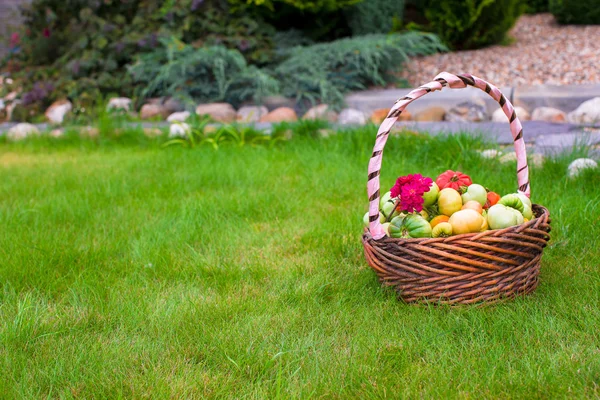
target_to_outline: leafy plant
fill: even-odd
[[[550,10],[560,24],[600,24],[600,7],[597,1],[591,0],[550,0]]]
[[[540,13],[549,11],[549,0],[527,0],[526,3],[526,12],[530,14]]]
[[[396,76],[390,71],[397,71],[410,56],[424,55],[446,50],[446,48],[435,35],[413,32],[403,34],[381,35],[369,35],[360,37],[343,39],[332,42],[294,48],[289,51],[289,58],[274,69],[275,76],[280,82],[282,95],[312,102],[322,102],[335,105],[342,104],[344,93],[353,90],[363,89],[370,85],[384,85],[397,81]]]
[[[370,0],[363,1],[346,9],[345,12],[353,36],[377,33],[388,33],[392,31],[395,21],[402,21],[405,2],[402,0]]]
[[[165,41],[156,51],[140,56],[136,63],[129,68],[130,73],[140,89],[138,94],[142,97],[161,96],[170,96],[179,98],[189,103],[201,102],[226,101],[236,105],[243,101],[249,99],[258,102],[265,96],[277,91],[278,86],[276,81],[270,76],[254,66],[248,66],[244,58],[239,51],[228,49],[222,46],[201,47],[197,49],[176,40]]]
[[[361,1],[362,0],[312,0],[308,1],[302,0],[230,0],[230,3],[240,6],[245,5],[263,6],[271,10],[274,10],[276,6],[281,4],[289,6],[299,10],[316,13],[317,12],[324,12],[331,11],[343,8]]]
[[[482,47],[493,44],[500,43],[504,38],[509,29],[513,27],[517,19],[525,11],[525,4],[520,0],[426,0],[423,4],[424,13],[430,24],[429,28],[434,32],[449,46],[454,49],[470,49]]]

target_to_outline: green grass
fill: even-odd
[[[223,146],[217,151],[208,146],[186,149],[177,147],[161,148],[158,142],[129,135],[93,141],[40,139],[0,146],[0,398],[541,398],[587,398],[600,396],[600,173],[590,171],[574,181],[566,178],[567,157],[554,159],[532,172],[532,199],[551,209],[554,237],[543,257],[540,286],[533,295],[491,307],[420,307],[401,304],[390,290],[382,290],[363,257],[360,240],[362,215],[367,209],[366,170],[375,132],[365,129],[318,140],[305,134],[272,148]],[[433,176],[451,167],[470,173],[474,180],[505,194],[516,189],[514,165],[500,165],[479,158],[475,150],[484,146],[481,140],[460,136],[434,139],[408,135],[390,139],[384,158],[382,187],[390,187],[398,175],[417,172]]]

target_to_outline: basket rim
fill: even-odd
[[[487,230],[482,232],[468,233],[446,237],[432,238],[393,238],[385,236],[380,239],[374,239],[367,227],[364,228],[363,241],[373,243],[402,245],[403,243],[424,244],[438,241],[442,241],[448,243],[458,240],[476,240],[482,237],[493,235],[494,236],[500,236],[505,233],[510,232],[514,232],[519,233],[526,229],[534,229],[541,233],[549,236],[549,231],[535,229],[539,224],[543,222],[541,218],[545,216],[548,223],[550,222],[550,212],[546,207],[538,204],[532,204],[532,210],[536,217],[520,225],[516,225],[501,229]]]

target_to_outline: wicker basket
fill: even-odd
[[[479,233],[457,235],[446,238],[398,239],[386,237],[379,221],[380,172],[383,150],[391,128],[407,105],[416,99],[432,91],[439,90],[446,86],[453,88],[464,88],[468,85],[483,90],[498,102],[509,120],[517,158],[518,191],[528,196],[530,192],[526,152],[521,123],[517,118],[512,105],[496,87],[472,75],[453,75],[443,71],[431,82],[416,89],[397,101],[379,128],[368,172],[369,217],[370,223],[362,238],[367,261],[376,272],[383,285],[394,287],[402,299],[407,302],[447,304],[467,304],[483,302],[493,302],[532,292],[537,286],[542,252],[550,237],[550,220],[548,210],[540,205],[533,205],[534,218],[524,224],[499,230],[490,230]]]

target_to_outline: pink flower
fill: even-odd
[[[47,27],[43,29],[43,36],[46,37],[50,37],[50,31],[48,27]]]
[[[19,33],[15,32],[11,34],[10,42],[10,46],[13,47],[15,47],[19,45],[20,41],[20,37]]]
[[[431,178],[425,177],[419,174],[410,175],[397,178],[396,184],[391,189],[391,194],[392,198],[400,197],[399,207],[402,211],[411,212],[418,212],[422,211],[424,202],[423,195],[424,193],[429,191],[433,182]]]

